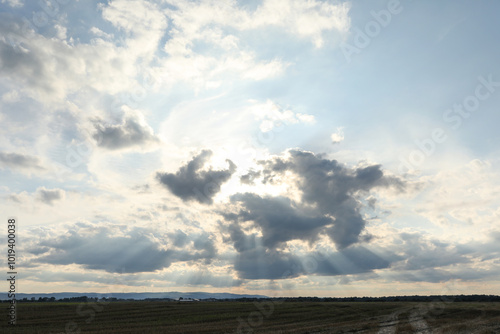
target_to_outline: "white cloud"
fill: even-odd
[[[338,128],[337,128],[336,132],[332,133],[331,135],[331,139],[333,144],[337,144],[341,143],[344,139],[344,134],[343,129],[344,128],[340,127]]]
[[[248,11],[238,6],[236,1],[223,2],[211,0],[193,4],[178,0],[167,1],[180,9],[171,14],[175,25],[184,28],[189,35],[194,35],[211,23],[243,30],[257,29],[272,26],[280,27],[292,35],[310,39],[319,48],[323,42],[322,35],[323,31],[335,30],[341,33],[346,33],[350,26],[349,13],[349,4],[330,4],[326,2],[312,0],[306,2],[298,0],[287,1],[283,0],[266,0],[253,11]]]
[[[31,38],[25,38],[18,22],[11,21],[9,25],[0,25],[0,29],[5,36],[10,36],[11,42],[20,44],[11,44],[4,39],[0,39],[0,51],[2,55],[2,62],[9,65],[2,68],[1,72],[14,83],[34,97],[42,101],[63,101],[67,94],[86,88],[92,88],[102,92],[114,93],[132,86],[134,74],[132,67],[133,59],[127,59],[126,53],[110,43],[99,40],[94,45],[84,44],[71,45],[62,40],[49,39],[35,33]],[[110,62],[114,62],[118,66],[109,66]]]
[[[256,117],[257,120],[261,120],[260,129],[263,132],[268,132],[276,128],[280,128],[284,125],[303,123],[310,124],[315,122],[315,119],[313,115],[300,113],[296,113],[290,110],[286,110],[270,100],[268,100],[264,103],[255,103],[250,107]]]
[[[336,30],[342,33],[346,33],[350,26],[350,21],[348,15],[349,7],[349,3],[339,4],[330,4],[326,2],[316,1],[306,1],[295,0],[291,1],[285,0],[266,0],[255,12],[247,22],[247,27],[256,27],[270,25],[279,26],[289,30],[292,34],[297,35],[303,38],[309,38],[316,47],[321,47],[324,43],[322,32],[330,30]]]
[[[24,5],[24,3],[20,0],[1,0],[2,5],[3,4],[6,4],[12,7],[23,7]]]
[[[67,28],[61,25],[57,24],[58,25],[55,25],[56,32],[56,36],[58,39],[65,40],[67,37]]]
[[[154,56],[160,40],[164,33],[167,26],[167,21],[162,11],[157,8],[157,6],[149,2],[134,0],[115,0],[106,6],[101,3],[100,7],[102,11],[103,18],[109,21],[115,26],[125,31],[129,37],[126,41],[127,47],[127,52],[135,57],[143,57],[150,61]]]
[[[115,94],[125,91],[131,91],[138,86],[136,77],[141,74],[139,68],[147,66],[154,57],[160,40],[167,26],[165,16],[154,5],[140,1],[114,1],[107,6],[100,5],[104,18],[126,33],[123,45],[118,41],[108,41],[114,35],[103,32],[97,28],[90,29],[98,38],[92,39],[90,43],[84,43],[71,39],[67,42],[67,28],[58,23],[54,27],[56,38],[47,38],[36,32],[26,32],[21,21],[6,15],[0,30],[3,36],[0,40],[0,51],[4,65],[0,71],[21,89],[26,91],[35,98],[45,102],[63,101],[68,94],[76,92],[80,94],[86,93],[88,88],[102,93]]]
[[[312,124],[316,122],[315,118],[313,115],[300,113],[296,113],[296,116],[299,121],[299,122]]]
[[[215,82],[219,80],[221,75],[225,75],[225,81],[233,79],[231,75],[238,74],[242,78],[252,80],[261,80],[281,75],[289,64],[278,57],[267,59],[259,59],[259,49],[252,50],[249,45],[245,44],[242,35],[250,31],[257,37],[260,33],[265,33],[265,29],[272,26],[279,28],[293,36],[309,39],[318,47],[323,43],[322,36],[323,32],[333,30],[343,33],[347,32],[349,25],[348,13],[349,7],[345,4],[334,5],[316,1],[266,1],[253,12],[237,5],[236,1],[224,2],[208,0],[195,3],[175,0],[167,2],[176,9],[167,9],[166,14],[171,19],[173,28],[169,32],[170,37],[163,49],[170,55],[158,69],[166,83],[170,85],[179,80],[187,81],[199,88],[219,86]],[[197,46],[202,47],[203,53],[198,50]]]
[[[439,228],[441,234],[450,240],[466,240],[472,237],[476,239],[482,238],[489,233],[490,228],[498,221],[498,209],[500,202],[495,195],[500,192],[500,178],[494,161],[483,161],[475,159],[467,164],[444,170],[429,176],[420,176],[420,180],[425,186],[420,192],[421,200],[417,203],[407,203],[414,206],[414,212],[423,217]]]
[[[96,27],[92,27],[90,30],[91,33],[98,37],[100,37],[106,39],[111,39],[115,36],[112,34],[103,32],[102,30]]]

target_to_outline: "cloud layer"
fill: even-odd
[[[86,223],[80,223],[69,229],[65,234],[43,239],[37,243],[37,247],[30,252],[36,256],[30,262],[58,265],[65,265],[76,264],[88,269],[101,270],[112,273],[122,273],[153,272],[167,268],[173,263],[178,262],[201,261],[206,264],[210,263],[212,259],[216,257],[217,253],[214,243],[213,237],[206,233],[200,233],[189,236],[184,236],[182,231],[178,234],[164,236],[157,236],[150,230],[143,228],[127,229],[126,227],[112,224],[107,228]]]
[[[334,160],[330,160],[310,152],[291,150],[284,156],[273,157],[267,160],[259,161],[261,168],[259,172],[254,171],[242,176],[242,182],[248,184],[250,177],[264,184],[295,184],[298,200],[284,196],[265,196],[249,193],[235,194],[230,198],[235,208],[221,212],[227,224],[221,224],[222,232],[227,234],[226,241],[232,244],[239,254],[235,266],[242,277],[276,278],[281,269],[301,261],[295,255],[286,251],[288,242],[296,240],[307,242],[311,245],[322,236],[328,236],[339,251],[334,257],[343,256],[352,261],[349,268],[347,264],[340,268],[333,266],[327,261],[321,261],[319,272],[333,274],[345,272],[355,273],[358,267],[361,273],[372,269],[388,267],[390,262],[382,259],[378,260],[375,255],[361,247],[353,248],[348,246],[370,239],[368,235],[361,237],[366,225],[366,221],[362,214],[363,205],[360,199],[367,196],[372,189],[383,187],[392,187],[400,191],[404,190],[405,184],[401,179],[385,175],[379,164],[360,167],[347,167]],[[297,269],[297,275],[305,272],[301,269]]]
[[[407,289],[400,293],[411,294],[439,289],[442,283],[456,281],[479,294],[500,289],[499,237],[498,230],[500,181],[498,151],[499,60],[497,4],[455,6],[452,0],[398,6],[402,12],[383,24],[375,17],[389,8],[382,3],[315,0],[263,0],[259,1],[173,0],[58,1],[57,10],[50,15],[44,1],[1,0],[0,11],[0,211],[19,219],[23,230],[22,260],[25,266],[26,287],[51,293],[54,289],[84,291],[97,286],[114,290],[115,277],[125,278],[124,286],[183,291],[193,286],[208,290],[232,288],[266,294],[272,290],[288,295],[392,293],[395,286]],[[350,58],[343,52],[347,43],[356,49]],[[432,50],[433,63],[421,55]],[[443,133],[443,141],[436,142],[434,133]],[[418,24],[426,16],[426,29]],[[360,33],[369,37],[364,45]]]

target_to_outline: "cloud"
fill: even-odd
[[[263,132],[268,132],[283,125],[294,124],[301,122],[310,124],[315,122],[315,119],[313,115],[298,113],[296,113],[290,110],[285,110],[270,100],[265,101],[267,102],[255,105],[251,107],[257,119],[262,121],[260,125],[260,130]]]
[[[330,30],[336,30],[342,33],[347,32],[350,26],[350,21],[348,15],[349,7],[349,3],[337,4],[331,4],[326,2],[316,1],[312,1],[304,2],[299,0],[285,1],[264,0],[254,13],[252,23],[248,22],[247,25],[252,27],[271,25],[279,26],[283,27],[293,34],[303,38],[310,38],[316,47],[321,47],[324,42],[322,36],[322,32]]]
[[[186,245],[186,244],[189,240],[188,235],[181,230],[177,229],[174,233],[170,233],[169,236],[169,238],[173,241],[173,245],[177,247],[182,247]]]
[[[483,269],[464,267],[460,268],[460,267],[445,269],[436,269],[432,268],[412,271],[399,271],[388,274],[387,277],[392,282],[411,282],[409,283],[419,282],[442,283],[452,281],[463,281],[470,282],[477,281],[479,282],[494,279],[500,275],[500,268],[493,266],[487,269]],[[453,294],[463,294],[468,292],[457,288],[456,290],[452,290]]]
[[[93,137],[96,141],[98,146],[110,150],[119,150],[132,148],[136,147],[145,148],[153,146],[159,142],[159,140],[154,134],[153,130],[146,122],[140,111],[134,111],[125,106],[123,108],[125,112],[122,122],[120,124],[112,125],[106,125],[101,121],[94,121],[94,126],[96,131],[93,135]]]
[[[128,228],[122,225],[108,224],[104,225],[84,223],[80,223],[73,226],[62,235],[55,235],[45,236],[36,242],[37,247],[43,249],[42,253],[35,249],[34,256],[30,264],[45,263],[60,265],[78,264],[87,269],[102,270],[112,273],[127,273],[150,272],[167,268],[174,262],[202,261],[207,265],[217,254],[213,237],[206,232],[190,235],[188,242],[184,243],[182,248],[172,247],[174,242],[167,236],[158,235],[149,229],[143,228]]]
[[[475,159],[464,164],[457,164],[427,178],[422,184],[425,188],[426,200],[420,201],[414,208],[415,212],[436,224],[447,228],[452,225],[454,232],[460,231],[462,235],[469,235],[475,233],[478,229],[487,228],[500,217],[500,201],[496,195],[500,190],[500,177],[498,165],[492,160],[479,160]],[[455,224],[458,220],[461,224]]]
[[[107,6],[102,3],[99,7],[103,13],[103,17],[125,32],[123,37],[116,41],[111,41],[105,37],[110,35],[102,34],[103,38],[94,38],[88,43],[81,42],[79,38],[60,39],[66,35],[66,27],[62,26],[61,22],[51,21],[45,30],[53,32],[55,36],[43,36],[47,31],[39,31],[26,20],[8,13],[0,13],[0,66],[0,73],[13,83],[13,88],[18,89],[43,102],[61,102],[71,93],[84,94],[90,91],[102,94],[116,94],[137,89],[139,85],[137,79],[138,73],[145,73],[138,68],[148,66],[155,54],[159,42],[167,27],[165,16],[156,6],[148,2],[138,1],[113,1]],[[86,94],[84,99],[89,99]]]
[[[289,253],[285,254],[273,250],[269,250],[263,247],[259,247],[239,253],[235,260],[234,268],[238,273],[238,277],[242,279],[282,279],[296,277],[302,273],[301,269],[296,269],[300,262],[297,256]]]
[[[263,239],[255,234],[247,235],[238,226],[233,224],[224,230],[231,233],[230,237],[235,243],[235,247],[238,253],[234,261],[234,268],[238,273],[238,277],[242,279],[284,279],[297,277],[305,275],[331,276],[344,275],[354,275],[372,272],[377,269],[389,269],[393,263],[402,260],[402,257],[392,252],[382,251],[375,252],[366,247],[360,246],[354,246],[334,252],[323,253],[315,252],[304,254],[295,254],[288,251],[266,248],[263,244]]]
[[[106,5],[100,3],[99,7],[102,11],[102,16],[116,27],[125,31],[129,38],[126,41],[128,52],[134,57],[141,57],[149,60],[153,58],[161,38],[165,32],[167,25],[167,21],[163,12],[153,3],[137,0],[115,0]]]
[[[240,178],[240,182],[243,184],[253,185],[256,178],[260,177],[260,171],[257,171],[251,170],[246,174],[242,175]]]
[[[343,128],[337,128],[337,131],[334,133],[332,133],[331,138],[333,144],[337,144],[341,143],[344,139],[344,137]]]
[[[6,4],[12,7],[20,7],[24,6],[23,2],[20,0],[2,0],[1,3],[3,4],[7,3]]]
[[[350,26],[350,20],[348,15],[349,9],[349,3],[333,4],[321,1],[312,1],[304,2],[299,0],[285,1],[265,0],[254,10],[248,10],[243,7],[238,8],[234,3],[223,3],[212,1],[204,1],[194,4],[177,0],[170,2],[177,7],[178,11],[171,13],[171,17],[175,26],[193,34],[206,29],[213,25],[224,27],[228,27],[242,31],[279,27],[292,36],[311,40],[316,47],[321,47],[323,43],[322,33],[333,30],[346,34]]]
[[[96,36],[104,39],[111,40],[114,36],[115,35],[106,33],[100,29],[96,27],[92,27],[91,29],[90,27],[90,32]]]
[[[52,249],[52,253],[37,258],[36,262],[63,265],[73,264],[73,263],[82,265],[88,269],[104,270],[108,272],[136,272],[153,271],[167,267],[171,264],[172,252],[161,249],[159,244],[156,243],[148,237],[138,233],[125,237],[116,237],[102,233],[92,236],[88,239],[75,233],[70,234],[53,241],[42,241],[41,244]]]
[[[318,258],[317,269],[315,269],[315,273],[319,275],[350,275],[371,272],[376,269],[385,269],[390,267],[392,263],[401,259],[401,257],[393,253],[385,252],[383,257],[380,255],[366,247],[360,246],[354,246],[321,257],[315,256]],[[313,258],[315,258],[313,253]]]
[[[461,244],[453,244],[429,237],[419,233],[398,233],[391,242],[382,247],[376,244],[364,245],[355,245],[335,251],[321,251],[293,252],[288,248],[284,247],[271,249],[266,246],[263,237],[264,233],[246,233],[240,224],[234,223],[228,225],[221,224],[221,229],[225,236],[223,241],[233,243],[235,249],[238,253],[234,261],[234,267],[241,279],[281,279],[298,277],[303,275],[330,276],[361,275],[385,269],[376,274],[391,281],[412,282],[442,282],[454,279],[481,280],[492,276],[500,271],[500,267],[492,262],[496,260],[500,251],[497,240],[493,236],[486,242],[472,242]]]
[[[418,233],[401,233],[399,237],[403,244],[399,246],[404,252],[405,262],[401,264],[403,270],[418,270],[443,267],[456,264],[462,264],[469,263],[470,259],[460,252],[460,248],[456,247],[456,245],[452,245],[447,242],[442,242],[436,239],[430,239],[425,237]]]
[[[0,28],[1,35],[5,37],[0,40],[0,73],[15,82],[20,83],[26,88],[26,86],[38,92],[40,96],[44,94],[51,96],[63,96],[67,88],[73,86],[74,80],[68,73],[74,72],[72,66],[76,63],[75,58],[71,56],[71,47],[52,40],[46,39],[42,36],[38,35],[34,32],[29,32],[29,38],[26,29],[21,21],[5,13],[1,13]],[[65,85],[61,85],[64,79]],[[46,40],[46,44],[41,43]]]
[[[165,173],[157,172],[156,177],[160,183],[170,190],[173,194],[186,201],[194,200],[200,203],[211,204],[213,198],[220,190],[221,185],[230,179],[231,175],[236,171],[236,167],[232,161],[228,160],[229,168],[225,170],[202,170],[202,169],[213,153],[209,150],[203,150],[200,154],[196,156],[184,166],[181,167],[175,174],[171,173]]]
[[[165,10],[165,14],[171,23],[169,37],[164,46],[164,50],[169,56],[160,62],[159,66],[166,84],[172,85],[180,81],[187,81],[197,89],[216,87],[228,82],[232,82],[236,73],[241,79],[256,80],[263,80],[281,75],[291,63],[281,59],[289,56],[276,54],[271,57],[262,55],[262,50],[248,42],[249,35],[258,40],[270,39],[270,33],[275,33],[277,38],[287,37],[291,43],[297,43],[297,37],[320,48],[324,43],[324,34],[332,31],[340,35],[347,33],[350,25],[348,4],[331,4],[321,1],[310,1],[306,3],[300,0],[286,1],[264,1],[253,10],[234,1],[229,2],[211,1],[188,2],[180,0],[169,1],[170,8]],[[305,115],[300,121],[311,121],[311,117]]]
[[[335,275],[365,273],[376,269],[387,268],[400,258],[390,251],[382,257],[365,247],[354,244],[370,240],[369,235],[362,235],[365,229],[366,221],[362,213],[364,201],[359,200],[364,197],[369,198],[369,191],[379,187],[393,187],[401,191],[405,189],[405,184],[402,180],[384,174],[380,165],[349,167],[310,152],[291,150],[284,155],[272,157],[258,162],[262,169],[242,176],[244,183],[251,179],[264,185],[294,185],[298,191],[277,196],[240,193],[230,197],[231,206],[226,206],[218,212],[225,220],[219,224],[226,243],[232,244],[238,255],[235,261],[235,267],[241,278],[282,278],[284,272],[288,271],[291,277],[307,274],[308,269],[303,266],[304,259],[299,255],[289,251],[290,241],[308,242],[311,247],[317,241],[326,236],[335,244],[338,252],[329,254],[329,259],[316,260],[315,273],[319,275]],[[370,205],[376,205],[371,200]]]
[[[359,237],[365,226],[366,222],[361,213],[362,203],[357,199],[358,195],[366,194],[371,190],[377,187],[394,187],[400,190],[404,189],[405,183],[397,178],[384,175],[380,165],[374,165],[363,167],[354,167],[350,168],[342,165],[335,160],[329,160],[309,152],[291,150],[287,159],[277,157],[260,163],[263,167],[262,175],[264,183],[268,182],[272,183],[285,176],[286,172],[292,172],[296,177],[294,181],[301,194],[302,203],[314,206],[319,214],[334,217],[334,224],[325,231],[338,248],[344,248],[359,241]]]
[[[285,197],[261,197],[254,194],[246,193],[235,195],[231,198],[231,201],[241,205],[241,210],[237,213],[223,214],[225,218],[239,224],[249,221],[253,222],[261,230],[262,234],[261,243],[268,248],[274,248],[287,241],[299,239],[312,242],[322,230],[326,226],[333,225],[334,222],[332,218],[314,212],[309,212],[298,206],[289,199]]]
[[[16,203],[22,203],[22,201],[16,194],[12,194],[7,197],[8,200]]]
[[[240,286],[244,280],[236,279],[229,275],[215,275],[210,272],[205,270],[206,271],[199,271],[183,273],[176,276],[175,282],[180,285],[187,285],[191,286],[206,285],[219,288],[224,287],[229,287]]]
[[[43,187],[42,188],[38,188],[36,192],[36,196],[37,200],[49,205],[52,205],[54,202],[63,198],[65,193],[63,190],[59,189],[47,189]]]
[[[44,168],[40,166],[40,161],[38,157],[33,156],[15,153],[0,152],[0,167],[8,167],[14,170],[17,168],[28,169],[43,170]]]

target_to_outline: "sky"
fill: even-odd
[[[250,0],[78,1],[56,0],[46,1],[0,0],[0,210],[4,220],[13,217],[17,220],[18,293],[195,291],[245,293],[273,296],[367,296],[445,294],[498,294],[500,290],[500,132],[499,1],[410,1]],[[0,265],[6,268],[8,259],[1,257]]]

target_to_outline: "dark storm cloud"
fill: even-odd
[[[116,231],[107,228],[95,227],[92,232],[76,228],[69,231],[64,236],[46,238],[36,243],[44,249],[44,253],[31,262],[36,263],[46,263],[62,265],[78,264],[88,269],[102,270],[113,273],[151,272],[169,267],[172,263],[182,261],[202,261],[207,265],[217,254],[213,238],[207,233],[194,235],[184,242],[182,249],[175,249],[170,246],[175,242],[168,238],[162,242],[152,235],[151,231],[138,228],[126,232],[126,236],[116,235]]]
[[[277,158],[260,162],[263,167],[264,182],[272,182],[289,170],[298,176],[296,183],[298,188],[302,191],[302,201],[317,207],[320,214],[333,216],[335,220],[333,226],[329,227],[326,232],[337,247],[341,249],[358,242],[360,234],[364,230],[366,223],[360,212],[362,205],[355,197],[360,193],[367,193],[375,187],[387,187],[391,186],[401,190],[404,190],[404,183],[397,178],[384,175],[380,165],[375,165],[364,167],[349,168],[340,164],[335,160],[329,160],[309,152],[291,150],[289,159]]]
[[[373,272],[373,270],[389,268],[392,262],[402,259],[391,252],[385,257],[379,256],[365,247],[357,246],[352,247],[328,254],[320,254],[314,253],[307,256],[300,256],[293,254],[275,250],[271,250],[261,245],[239,252],[235,260],[234,267],[238,273],[238,277],[242,279],[281,279],[297,277],[303,275],[314,275],[327,276],[350,275],[361,274]]]
[[[400,191],[405,190],[405,183],[397,178],[385,175],[380,165],[374,165],[348,168],[334,160],[329,160],[309,152],[291,150],[286,158],[278,157],[258,162],[262,167],[262,171],[254,171],[242,177],[242,183],[247,183],[251,179],[265,184],[294,183],[300,192],[300,202],[283,196],[272,197],[248,193],[232,195],[231,199],[232,207],[219,212],[224,218],[226,223],[219,224],[224,236],[224,242],[232,244],[238,253],[235,262],[235,267],[240,278],[268,278],[273,279],[298,276],[305,274],[332,275],[340,275],[368,273],[376,269],[389,268],[393,263],[402,260],[392,252],[388,252],[383,256],[378,255],[367,248],[354,244],[371,240],[371,236],[363,233],[366,223],[361,211],[364,204],[374,208],[376,203],[375,198],[360,200],[376,187],[393,187]],[[287,252],[287,242],[294,240],[308,241],[311,246],[320,235],[327,235],[334,243],[338,251],[322,258],[316,258],[314,272],[303,265],[305,259]],[[251,232],[254,228],[261,233]]]
[[[211,239],[209,233],[203,232],[194,239],[193,240],[193,248],[200,253],[196,257],[202,259],[200,258],[207,260],[204,262],[209,263],[217,255],[217,251],[213,239]]]
[[[236,222],[226,226],[223,222],[219,222],[221,230],[229,235],[229,237],[223,237],[223,242],[229,242],[233,243],[235,250],[240,253],[257,247],[257,241],[262,239],[257,237],[255,233],[249,234],[244,233],[240,225]]]
[[[362,202],[358,200],[359,195],[367,195],[370,190],[377,187],[393,187],[400,190],[404,190],[405,186],[404,182],[397,178],[384,175],[380,165],[350,168],[340,164],[335,160],[329,160],[309,152],[291,150],[287,158],[278,157],[258,163],[263,167],[260,180],[264,183],[278,183],[289,177],[284,173],[291,172],[296,176],[292,178],[301,192],[301,203],[296,203],[283,197],[267,197],[263,198],[257,195],[241,194],[232,197],[232,202],[241,204],[241,210],[233,217],[234,212],[222,214],[229,220],[240,222],[251,221],[262,230],[264,246],[271,248],[275,247],[278,243],[296,239],[312,241],[320,233],[327,234],[339,250],[345,248],[360,241],[360,236],[365,227],[366,222],[361,213]],[[376,204],[372,199],[370,206]]]
[[[142,122],[134,115],[130,114],[125,116],[121,124],[109,125],[105,125],[100,122],[94,122],[94,126],[96,131],[93,136],[99,146],[111,150],[118,150],[136,146],[143,147],[159,142],[158,138],[154,135],[153,130],[148,126]]]
[[[382,269],[389,268],[393,262],[403,259],[392,252],[386,252],[382,255],[377,254],[366,247],[360,246],[353,246],[322,257],[318,256],[317,267],[315,273],[319,275],[348,275],[365,273],[370,272],[376,269]]]
[[[300,261],[298,257],[292,254],[286,254],[273,250],[266,249],[265,247],[257,247],[238,254],[235,260],[234,268],[238,273],[238,277],[242,279],[281,279],[297,277],[303,272],[300,268]]]
[[[280,279],[297,277],[303,275],[335,276],[352,275],[363,275],[372,273],[376,270],[392,268],[386,277],[390,279],[405,282],[444,282],[454,279],[481,280],[487,277],[492,277],[499,272],[500,268],[482,270],[474,267],[472,259],[479,261],[485,261],[482,257],[485,248],[492,253],[493,257],[485,260],[497,259],[500,252],[500,246],[493,241],[480,244],[475,242],[458,245],[454,245],[436,240],[430,240],[417,233],[402,233],[397,237],[396,242],[384,248],[356,245],[333,252],[327,253],[312,252],[307,254],[293,254],[284,250],[275,249],[264,246],[263,236],[252,233],[245,233],[237,223],[221,227],[226,236],[224,242],[232,242],[238,254],[235,259],[234,266],[240,279]]]
[[[278,279],[291,278],[309,274],[326,276],[347,275],[369,273],[376,269],[389,268],[393,263],[404,259],[393,252],[379,249],[377,253],[363,246],[354,246],[334,252],[324,254],[315,252],[305,255],[298,255],[266,246],[265,233],[260,236],[255,233],[245,233],[236,219],[237,215],[231,218],[235,220],[229,225],[220,224],[222,231],[225,235],[224,242],[231,242],[238,253],[235,259],[234,266],[240,279]]]
[[[247,234],[243,231],[240,225],[236,221],[231,224],[227,225],[220,223],[221,230],[230,236],[223,238],[224,242],[232,242],[235,249],[238,253],[234,261],[234,268],[238,273],[239,279],[279,279],[291,276],[289,272],[291,268],[295,268],[300,262],[298,258],[292,254],[285,254],[276,250],[267,248],[263,246],[262,237],[257,236],[255,233]],[[232,219],[237,219],[235,215]]]
[[[12,153],[0,152],[0,166],[7,167],[14,169],[16,168],[35,169],[39,170],[44,169],[40,166],[40,162],[37,157],[21,154],[16,153]]]
[[[52,189],[38,188],[36,192],[36,196],[38,200],[46,204],[51,205],[56,201],[62,199],[64,195],[64,191],[60,189]]]
[[[236,170],[236,167],[232,161],[228,160],[229,168],[225,170],[201,170],[212,154],[211,150],[203,150],[203,151],[175,173],[164,173],[158,172],[156,176],[159,181],[176,196],[186,201],[195,200],[201,203],[211,204],[213,198],[220,190],[221,185],[225,182],[229,180],[232,175]]]
[[[164,250],[155,242],[146,236],[137,234],[133,234],[128,237],[114,237],[103,233],[89,237],[81,236],[74,233],[54,241],[45,241],[40,244],[52,248],[54,251],[47,255],[38,258],[36,262],[62,265],[75,264],[79,264],[88,269],[93,269],[104,270],[108,272],[124,273],[153,271],[170,266],[172,261],[173,253],[171,250]]]
[[[284,242],[296,239],[307,240],[311,242],[316,238],[318,234],[325,226],[334,224],[332,218],[325,216],[316,214],[300,208],[294,207],[293,202],[289,199],[285,197],[261,197],[254,194],[247,193],[235,195],[231,198],[232,202],[238,203],[242,203],[242,209],[235,215],[224,215],[229,220],[234,219],[239,223],[251,221],[262,230],[263,237],[262,239],[263,245],[269,248],[274,248]]]

